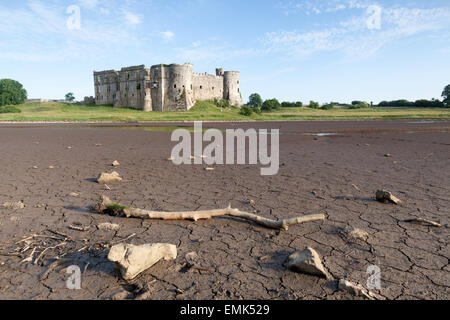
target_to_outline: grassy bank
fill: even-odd
[[[199,101],[189,112],[145,112],[123,108],[114,108],[110,106],[92,106],[75,104],[71,105],[60,103],[29,103],[16,106],[21,110],[21,113],[8,113],[0,114],[0,121],[102,121],[121,122],[154,121],[209,120],[321,120],[368,119],[450,119],[450,109],[438,108],[390,108],[344,109],[323,110],[304,108],[283,108],[272,113],[253,114],[249,116],[240,115],[238,108],[228,108],[224,109],[216,107],[211,101]]]

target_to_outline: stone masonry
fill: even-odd
[[[125,107],[148,111],[166,111],[189,110],[197,100],[222,99],[229,100],[231,104],[240,107],[242,103],[240,88],[240,73],[236,71],[224,71],[220,68],[216,69],[216,75],[194,73],[192,64],[187,63],[183,65],[174,64],[168,65],[161,64],[153,66],[149,69],[142,65],[123,68],[119,71],[111,70],[98,72],[94,71],[95,95],[95,105],[114,105],[114,107]]]

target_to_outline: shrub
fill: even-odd
[[[0,114],[3,113],[21,113],[21,110],[18,108],[14,106],[13,106],[9,105],[11,106],[6,106],[0,107]]]
[[[366,102],[361,102],[358,104],[353,104],[349,106],[349,109],[354,109],[369,108],[372,106]]]
[[[302,102],[283,102],[282,101],[281,106],[286,108],[295,107],[301,107],[303,106]]]
[[[248,116],[252,115],[253,112],[252,108],[246,105],[244,105],[241,107],[241,111],[240,109],[239,114],[246,116]],[[256,108],[254,109],[258,109],[260,108]]]
[[[334,104],[332,103],[328,103],[330,104],[326,104],[321,107],[320,108],[320,109],[325,110],[330,110],[334,108]]]
[[[281,105],[277,99],[270,99],[263,102],[261,109],[263,111],[270,111],[278,109],[282,106]]]
[[[230,108],[231,106],[230,101],[228,100],[223,99],[219,100],[216,98],[215,100],[214,98],[214,103],[217,107],[222,108]]]

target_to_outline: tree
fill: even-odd
[[[310,101],[309,107],[315,109],[319,108],[319,104],[318,102]]]
[[[281,105],[278,100],[274,98],[274,99],[265,100],[261,107],[261,110],[266,111],[270,111],[278,109],[282,106]]]
[[[254,108],[261,108],[263,103],[262,99],[260,95],[256,93],[250,95],[248,104],[247,105]]]
[[[27,91],[24,89],[22,84],[14,80],[8,79],[0,79],[0,106],[9,105],[17,105],[22,103],[26,100],[27,96]]]
[[[448,107],[450,107],[450,84],[448,85],[444,88],[444,89],[442,93],[442,97],[444,98],[443,103]]]
[[[73,93],[71,92],[67,93],[65,96],[65,100],[71,102],[75,100],[75,97]]]

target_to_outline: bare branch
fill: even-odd
[[[209,219],[220,216],[229,216],[254,222],[268,228],[288,230],[289,226],[313,221],[324,220],[325,216],[322,214],[315,214],[280,220],[274,220],[266,218],[250,213],[241,211],[230,207],[222,209],[216,209],[200,211],[174,212],[160,212],[128,207],[111,201],[108,197],[102,196],[99,202],[92,207],[99,213],[106,213],[114,215],[124,215],[127,217],[131,217],[145,219],[172,220],[191,220],[196,221],[204,219]]]

